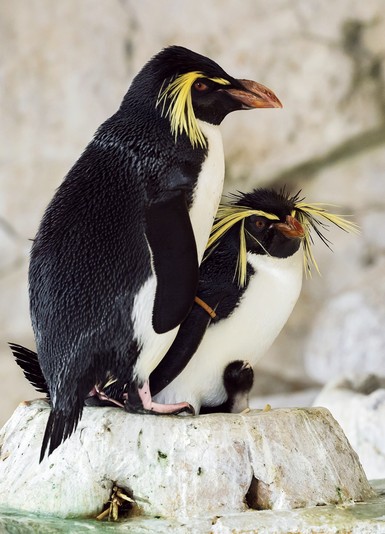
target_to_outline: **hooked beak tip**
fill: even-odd
[[[303,225],[294,217],[287,215],[285,223],[275,223],[275,227],[286,237],[294,239],[303,239],[305,236],[305,231]]]

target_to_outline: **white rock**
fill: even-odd
[[[114,408],[86,408],[76,433],[49,457],[38,463],[39,451],[48,412],[47,404],[42,400],[28,404],[20,405],[0,433],[0,502],[7,508],[66,517],[96,515],[109,498],[113,482],[132,491],[144,514],[168,517],[204,517],[244,512],[248,507],[281,510],[306,506],[366,499],[373,494],[357,456],[348,443],[341,429],[326,409],[282,409],[263,412],[253,411],[245,415],[219,414],[195,417],[176,417],[131,415]]]
[[[321,383],[325,383],[337,376],[352,372],[369,373],[376,373],[381,369],[385,369],[385,261],[381,261],[361,276],[355,285],[335,296],[330,298],[315,318],[313,327],[308,340],[305,355],[305,366],[310,377]]]
[[[318,507],[310,509],[302,509],[287,511],[275,511],[265,510],[261,512],[252,512],[248,514],[236,514],[223,517],[217,520],[209,532],[213,534],[248,534],[252,533],[265,534],[286,534],[290,533],[311,534],[334,534],[338,533],[361,534],[382,534],[385,530],[385,517],[383,512],[385,504],[384,489],[384,480],[380,485],[376,485],[381,495],[376,497],[365,503],[350,503],[346,505]],[[201,534],[208,532],[202,529]]]
[[[324,388],[315,400],[314,405],[328,408],[340,424],[354,449],[357,453],[368,477],[374,479],[385,478],[385,377],[380,377],[373,375],[361,374],[339,379],[330,383]]]

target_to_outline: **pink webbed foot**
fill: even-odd
[[[141,388],[138,388],[138,394],[142,404],[144,412],[156,414],[171,414],[175,415],[180,413],[185,412],[195,415],[195,410],[190,404],[186,402],[182,402],[174,404],[163,404],[154,402],[152,399],[149,383],[148,379]]]
[[[162,404],[154,402],[152,399],[149,383],[147,380],[142,387],[143,388],[138,388],[138,393],[143,405],[143,407],[145,410],[160,414],[177,414],[183,412],[187,412],[195,415],[195,410],[190,404],[186,402],[182,402],[174,404]]]

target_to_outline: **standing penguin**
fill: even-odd
[[[322,205],[305,203],[298,195],[290,196],[283,190],[279,192],[269,189],[256,189],[250,193],[234,195],[233,203],[220,207],[208,245],[206,256],[200,267],[200,275],[196,301],[186,320],[182,323],[175,341],[164,358],[150,376],[151,389],[158,402],[172,402],[181,396],[193,406],[198,414],[203,406],[206,413],[215,407],[225,411],[236,411],[244,408],[253,379],[252,368],[269,348],[290,316],[301,290],[303,265],[309,270],[312,263],[317,267],[311,248],[313,230],[328,246],[328,241],[321,231],[330,222],[345,230],[354,230],[355,225],[340,217],[327,211]],[[246,359],[250,366],[238,358]]]
[[[39,362],[47,384],[52,407],[44,435],[40,459],[58,447],[76,428],[86,396],[99,393],[99,386],[112,378],[126,385],[126,407],[129,411],[174,413],[190,408],[187,403],[178,403],[166,407],[153,403],[148,382],[149,375],[166,353],[191,307],[196,292],[199,263],[202,257],[222,191],[224,162],[221,138],[218,126],[228,113],[241,109],[281,107],[280,102],[270,90],[256,82],[234,79],[210,59],[177,45],[163,50],[146,64],[133,81],[118,111],[100,126],[91,142],[65,178],[45,212],[32,248],[29,275],[31,316]]]

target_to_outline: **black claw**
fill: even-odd
[[[195,416],[195,410],[193,406],[189,404],[188,405],[188,406],[183,407],[177,411],[172,413],[171,415],[177,415],[181,413],[186,413]]]

